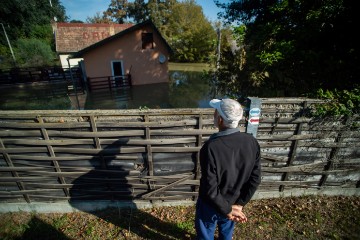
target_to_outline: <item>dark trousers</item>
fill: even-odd
[[[219,213],[211,206],[199,198],[198,199],[196,205],[195,222],[195,226],[197,235],[197,239],[202,240],[213,240],[216,227],[218,226],[219,236],[219,240],[231,240],[234,229],[235,223],[227,218],[227,217]]]

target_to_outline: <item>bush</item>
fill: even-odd
[[[356,114],[359,114],[360,98],[360,87],[356,87],[352,90],[336,90],[338,89],[324,91],[322,88],[317,91],[316,97],[322,99],[326,100],[326,102],[316,106],[316,111],[315,115],[320,116],[341,116],[343,115],[348,116]]]
[[[32,39],[21,39],[17,40],[15,54],[18,66],[24,67],[28,67],[47,66],[54,64],[54,54],[51,49],[50,45],[38,39],[30,38]]]

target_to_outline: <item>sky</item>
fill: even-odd
[[[93,17],[97,12],[101,13],[106,10],[111,1],[112,0],[60,0],[61,4],[65,7],[66,15],[69,16],[70,20],[80,20],[85,22],[87,17]],[[213,0],[196,0],[198,5],[202,6],[204,15],[210,20],[213,21],[217,20],[217,14],[220,10],[215,4]]]

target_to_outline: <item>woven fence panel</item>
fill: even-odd
[[[103,200],[196,200],[201,173],[199,166],[199,150],[209,136],[218,131],[213,126],[213,109],[156,109],[152,110],[108,110],[78,111],[0,111],[0,202],[15,202]],[[257,194],[272,192],[277,193],[295,189],[358,188],[360,179],[359,116],[324,119],[309,118],[309,114],[320,101],[311,99],[262,99],[261,115],[257,136],[262,152],[262,181]],[[240,122],[241,131],[245,131],[247,123],[245,119]]]

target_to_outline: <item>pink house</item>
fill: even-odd
[[[131,74],[131,85],[139,85],[157,83],[168,82],[169,78],[168,73],[168,61],[171,51],[170,47],[152,22],[149,20],[135,25],[91,45],[73,54],[71,58],[83,58],[85,71],[88,78],[111,77],[118,77]]]

